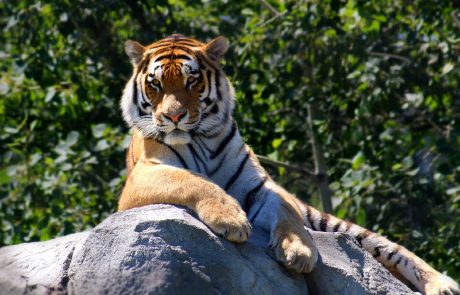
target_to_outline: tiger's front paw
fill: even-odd
[[[431,279],[425,284],[424,293],[427,295],[460,295],[460,289],[458,284],[454,280],[447,276],[439,273],[435,274],[433,279]]]
[[[215,233],[220,235],[233,242],[242,242],[247,241],[251,230],[251,226],[247,218],[246,214],[241,208],[235,200],[231,199],[227,200],[227,198],[223,199],[216,199],[203,200],[197,207],[197,213],[201,220],[212,229]]]
[[[273,241],[270,242],[270,246],[274,249],[276,259],[288,268],[300,273],[308,273],[312,271],[318,259],[318,251],[311,237],[306,229],[301,229],[305,232],[293,233],[283,233],[278,237],[274,237]]]

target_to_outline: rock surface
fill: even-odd
[[[264,247],[268,240],[268,233],[255,229],[248,243],[234,244],[216,236],[188,210],[170,205],[153,205],[113,214],[91,231],[75,234],[45,242],[30,243],[0,248],[0,294],[192,294],[412,294],[411,290],[394,278],[384,268],[362,249],[351,236],[339,234],[311,232],[319,249],[320,257],[317,267],[311,274],[304,276],[288,271],[271,258],[273,253]]]

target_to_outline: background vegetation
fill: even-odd
[[[437,267],[460,280],[460,90],[459,86],[460,14],[456,1],[395,0],[390,2],[378,0],[242,1],[187,1],[181,0],[139,1],[46,1],[33,3],[19,0],[0,2],[0,245],[42,240],[90,228],[114,211],[125,176],[124,151],[129,141],[129,132],[122,120],[118,106],[121,91],[132,71],[122,45],[129,37],[145,44],[177,32],[206,41],[220,34],[228,37],[232,44],[224,68],[236,85],[238,102],[237,120],[244,136],[257,153],[273,159],[312,169],[312,154],[307,131],[307,104],[311,104],[317,112],[314,126],[326,160],[335,213],[388,236],[411,249]],[[277,180],[308,202],[319,205],[315,184],[303,175],[280,168],[270,168]]]

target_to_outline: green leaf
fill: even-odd
[[[67,136],[66,140],[64,144],[67,148],[72,146],[76,144],[78,140],[79,136],[79,133],[76,131],[71,131]]]
[[[279,138],[275,139],[272,141],[272,143],[273,148],[277,149],[275,148],[277,148],[282,144],[283,140]]]
[[[365,157],[363,153],[361,151],[355,155],[352,160],[352,169],[354,170],[358,170],[362,165],[365,161]]]
[[[99,140],[95,148],[96,151],[102,151],[108,149],[110,146],[106,140],[104,139],[100,140]]]
[[[10,177],[7,172],[7,169],[4,169],[0,170],[0,185],[9,183],[10,181]]]
[[[356,219],[356,223],[360,225],[364,225],[366,221],[367,217],[366,211],[364,209],[360,209],[357,215]]]
[[[397,163],[392,165],[392,170],[395,171],[401,170],[403,166],[401,163]]]
[[[442,74],[442,76],[447,74],[448,73],[454,68],[454,64],[453,64],[450,62],[447,63],[443,66],[441,76]]]
[[[45,103],[47,103],[51,101],[55,95],[56,93],[56,89],[53,87],[49,87],[47,93],[45,97]]]
[[[103,134],[107,127],[107,124],[97,124],[92,126],[92,133],[95,138],[99,138],[103,136]]]

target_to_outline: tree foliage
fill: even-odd
[[[129,141],[129,131],[123,123],[118,106],[122,88],[130,75],[131,68],[123,50],[124,40],[133,39],[145,44],[177,32],[206,41],[220,34],[229,38],[232,45],[224,66],[236,87],[238,104],[236,117],[243,135],[258,154],[305,167],[312,167],[311,148],[308,140],[306,118],[308,104],[313,104],[319,115],[314,124],[327,161],[329,179],[334,198],[335,213],[388,236],[411,249],[437,267],[460,280],[460,89],[457,85],[460,77],[460,12],[454,1],[395,0],[390,2],[378,0],[242,1],[79,1],[49,1],[44,2],[14,1],[0,2],[0,76],[0,245],[47,239],[92,227],[113,212],[125,177],[124,152]],[[270,170],[277,180],[306,201],[318,205],[316,187],[303,176],[279,168]]]

